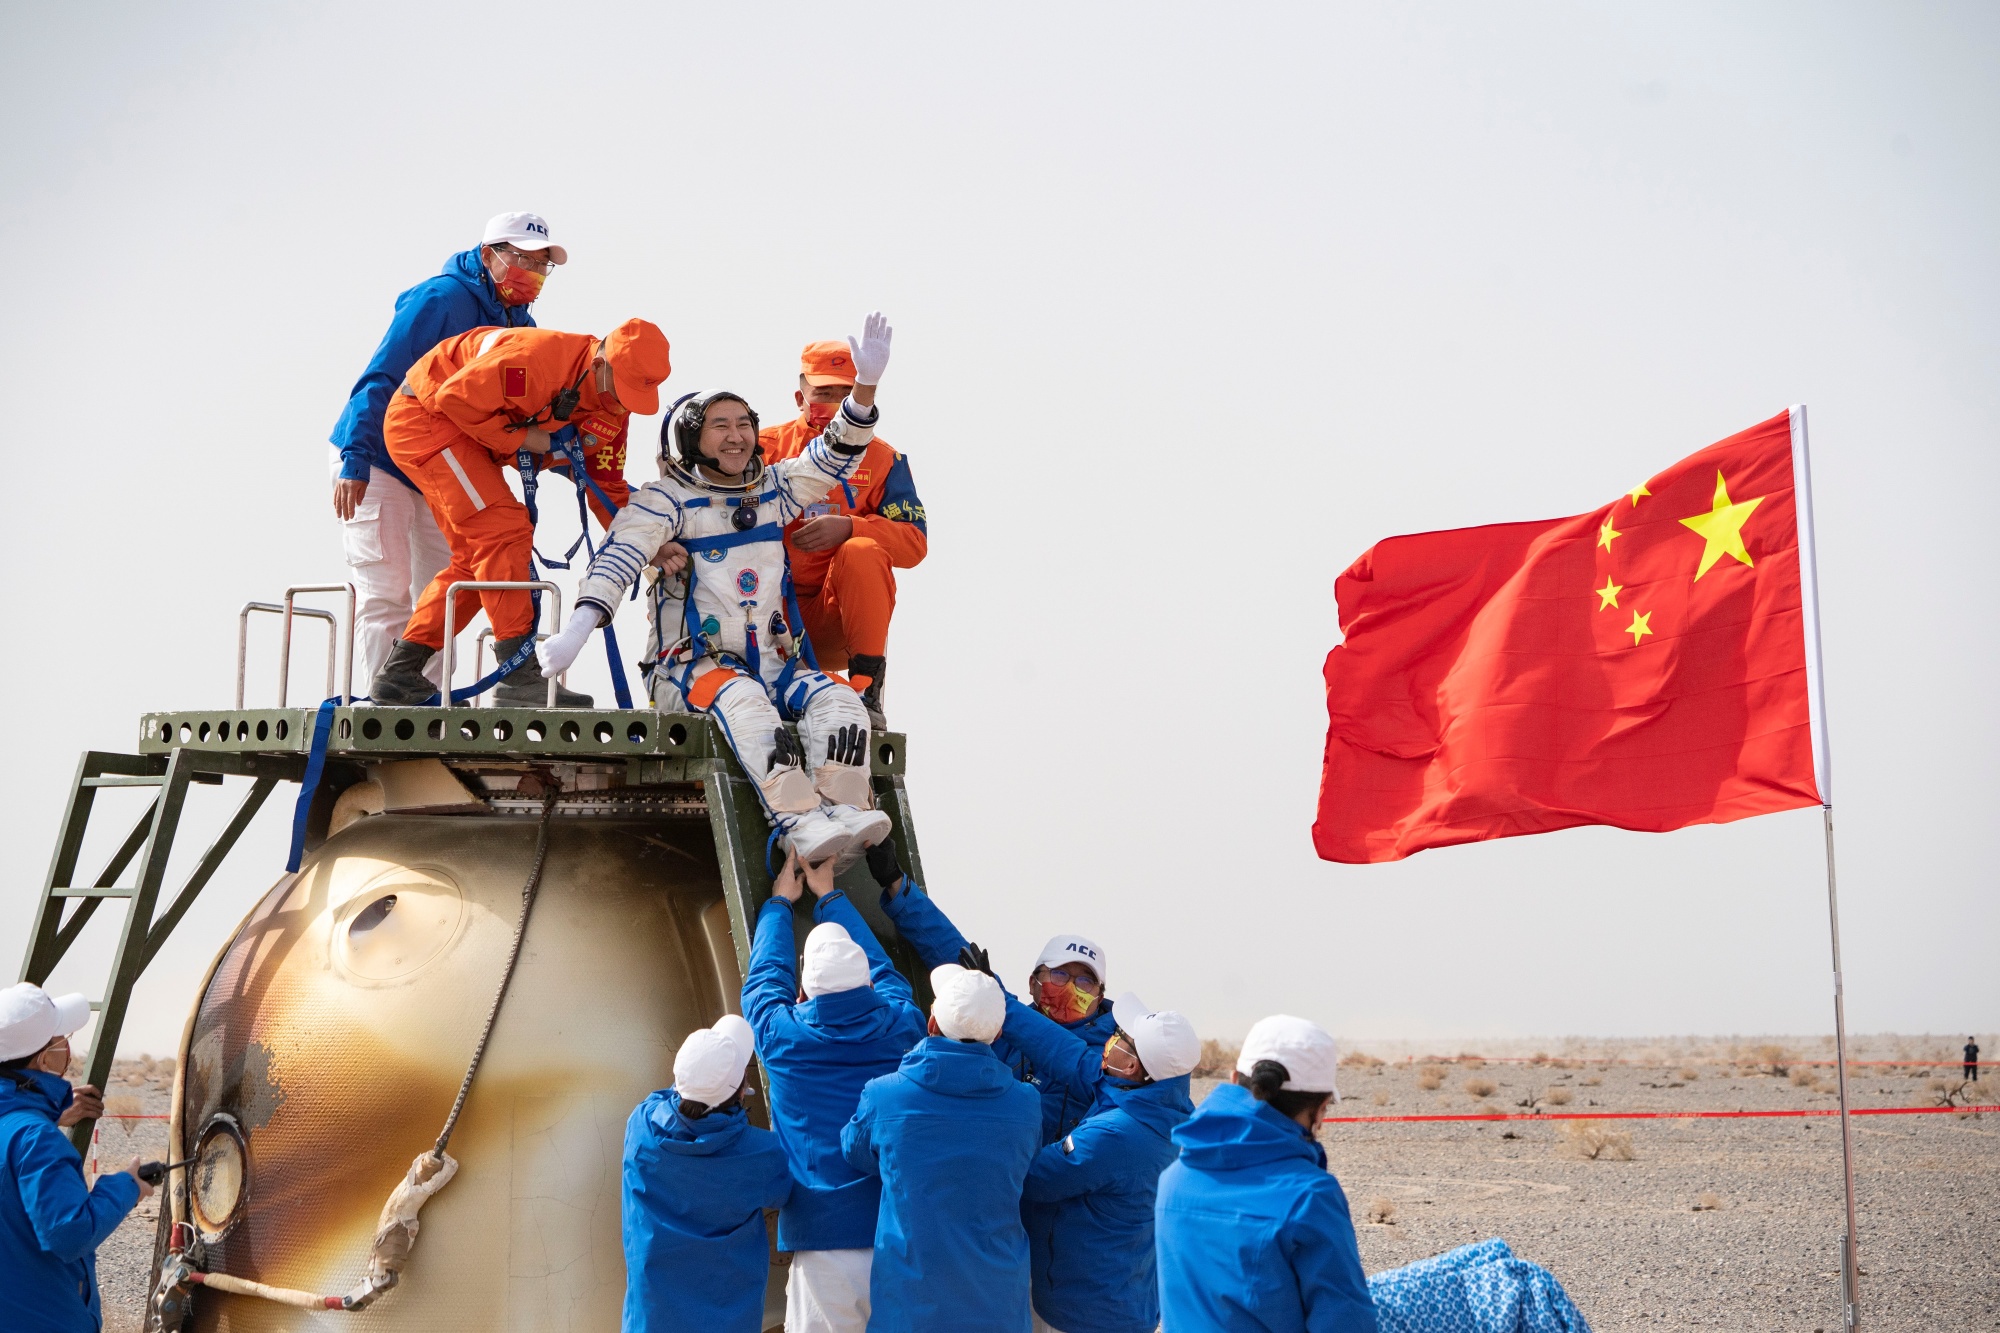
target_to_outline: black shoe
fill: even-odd
[[[531,652],[523,664],[498,683],[494,690],[495,706],[535,708],[546,707],[548,682],[535,655]],[[590,708],[594,702],[592,696],[567,689],[558,684],[554,706],[560,708]],[[495,641],[496,659],[503,663],[523,646],[531,641],[530,635]]]
[[[395,639],[391,652],[374,677],[369,690],[371,703],[385,706],[407,706],[420,705],[437,693],[437,688],[422,672],[435,653],[435,649],[406,640]]]
[[[886,670],[886,661],[883,655],[851,655],[848,661],[848,673],[850,681],[856,676],[868,677],[869,684],[859,693],[870,720],[871,728],[878,732],[886,732],[888,728],[883,709],[884,678]]]

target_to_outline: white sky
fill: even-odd
[[[1226,1036],[1273,1010],[1308,1014],[1347,1036],[1817,1032],[1831,1029],[1819,816],[1807,811],[1661,836],[1593,829],[1430,852],[1390,867],[1321,864],[1309,841],[1324,723],[1319,666],[1338,634],[1332,580],[1364,547],[1394,533],[1575,513],[1796,400],[1812,407],[1851,1022],[1858,1031],[1998,1028],[1992,523],[2000,352],[1999,14],[1980,5],[1368,6],[612,6],[26,6],[0,10],[0,253],[7,257],[0,358],[20,464],[3,490],[12,674],[0,873],[0,961],[16,968],[78,751],[131,747],[142,710],[228,704],[238,606],[343,573],[322,443],[402,290],[509,207],[542,211],[573,256],[536,309],[545,326],[598,332],[635,313],[668,330],[679,390],[730,385],[782,419],[801,344],[889,311],[899,338],[881,403],[932,517],[932,556],[907,574],[891,649],[890,718],[911,734],[912,791],[934,891],[1011,973],[1056,929],[1084,931],[1108,947],[1113,980]],[[285,815],[273,805],[147,977],[125,1046],[171,1050],[208,957],[281,865]],[[106,941],[55,980],[100,993]]]

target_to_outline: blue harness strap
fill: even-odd
[[[305,770],[301,778],[301,789],[295,805],[287,867],[287,873],[298,871],[301,862],[310,811],[324,770],[334,711],[341,701],[336,697],[323,700],[316,710]]]
[[[569,570],[579,547],[584,547],[587,559],[595,556],[595,549],[589,538],[589,515],[585,492],[595,497],[613,519],[620,509],[588,475],[574,427],[565,427],[551,442],[552,451],[567,462],[570,477],[576,489],[580,534],[558,561],[543,554],[531,544],[531,558],[547,569]],[[607,654],[609,672],[618,708],[626,711],[634,707],[612,621],[608,617],[601,627]],[[523,449],[516,456],[531,527],[538,524],[537,490],[539,465],[535,455]],[[524,652],[518,653],[494,673],[466,691],[453,691],[453,702],[459,702],[461,695],[472,698],[525,663],[535,644],[532,635]],[[540,602],[538,592],[535,598],[535,623],[539,625]]]

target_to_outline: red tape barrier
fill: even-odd
[[[1482,1063],[1492,1064],[1511,1063],[1557,1067],[1561,1065],[1615,1065],[1666,1069],[1679,1066],[1715,1065],[1711,1058],[1691,1057],[1686,1060],[1633,1060],[1576,1056],[1516,1057],[1487,1057],[1469,1053],[1454,1056],[1400,1057],[1390,1062],[1402,1065],[1425,1063],[1439,1064]],[[1961,1067],[1966,1063],[1960,1059],[1936,1060],[1848,1060],[1849,1067]],[[1831,1067],[1839,1062],[1829,1059],[1801,1060],[1784,1061],[1785,1066],[1818,1066]],[[2000,1061],[1973,1061],[1975,1068],[2000,1068]],[[1737,1065],[1737,1061],[1725,1060],[1720,1065],[1727,1067]],[[1745,1064],[1762,1064],[1746,1060]]]
[[[1841,1114],[1836,1108],[1755,1111],[1611,1112],[1393,1116],[1353,1116],[1327,1117],[1320,1123],[1386,1123],[1598,1120],[1661,1120],[1739,1118],[1832,1117]],[[1921,1114],[1967,1114],[2000,1113],[2000,1105],[1967,1106],[1880,1108],[1854,1108],[1848,1113],[1853,1116]]]

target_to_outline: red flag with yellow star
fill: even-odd
[[[1596,511],[1575,517],[1390,538],[1365,552],[1335,583],[1345,641],[1329,653],[1324,667],[1329,723],[1314,840],[1323,859],[1347,862],[1394,861],[1424,848],[1594,824],[1657,832],[1822,803],[1814,766],[1791,412],[1705,448]]]

